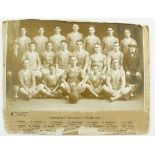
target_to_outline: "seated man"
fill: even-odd
[[[27,51],[23,54],[22,58],[22,62],[27,59],[28,60],[29,60],[30,65],[30,69],[33,70],[34,73],[36,78],[41,79],[42,75],[41,70],[40,72],[41,63],[39,55],[37,51],[35,51],[35,43],[30,43],[29,46],[29,51]]]
[[[137,45],[134,41],[129,44],[129,49],[128,53],[125,54],[124,61],[124,65],[126,73],[127,84],[131,85],[135,85],[135,91],[139,91],[140,87],[141,89],[142,83],[142,70],[141,66],[142,67],[141,61],[142,57],[141,59],[140,55],[137,50]],[[134,95],[133,93],[132,95]]]
[[[61,78],[61,82],[62,82],[60,85],[60,87],[64,93],[68,94],[69,95],[71,91],[70,88],[75,85],[76,85],[76,87],[79,95],[80,94],[83,92],[84,92],[85,88],[85,85],[86,79],[83,72],[82,71],[76,64],[77,64],[77,58],[74,56],[72,56],[70,60],[70,62],[71,66],[69,66],[62,76]]]
[[[18,74],[20,85],[21,86],[19,90],[20,94],[24,96],[24,98],[28,99],[32,99],[30,98],[34,97],[40,92],[47,95],[51,95],[49,94],[47,94],[45,90],[44,92],[44,85],[42,84],[40,84],[36,86],[35,76],[34,72],[30,69],[30,64],[29,60],[25,59],[23,62],[23,67],[18,73]]]
[[[44,88],[46,92],[47,90],[47,94],[51,94],[49,95],[45,95],[48,97],[56,98],[60,98],[61,96],[61,90],[59,93],[60,80],[60,76],[55,73],[57,73],[55,68],[54,67],[50,69],[50,74],[47,74],[43,76],[42,82],[45,86]]]
[[[101,73],[100,71],[99,73],[99,66],[95,65],[94,67],[93,65],[92,71],[88,73],[87,80],[88,80],[86,86],[87,89],[93,96],[98,97],[99,97],[99,96],[102,91],[103,84],[105,83],[105,80]]]
[[[103,91],[110,97],[110,101],[114,101],[124,97],[126,99],[127,99],[129,94],[130,94],[131,90],[131,87],[126,87],[126,85],[125,72],[120,68],[119,61],[120,60],[116,59],[112,61],[112,65],[110,70],[107,71],[106,78],[106,83],[103,87]]]

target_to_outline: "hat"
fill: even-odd
[[[108,28],[107,31],[115,31],[111,28]]]
[[[131,41],[129,45],[128,44],[129,48],[131,46],[137,47],[137,43],[135,41]]]

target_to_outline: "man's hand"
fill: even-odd
[[[128,70],[126,73],[127,76],[130,76],[131,74]]]
[[[141,78],[142,75],[140,74],[142,73],[136,72],[136,77]]]
[[[82,86],[84,82],[81,81],[78,85],[78,86]]]
[[[10,71],[8,71],[7,76],[11,77],[12,76],[12,72]]]
[[[30,88],[25,88],[29,95],[32,95],[32,90],[28,89]]]

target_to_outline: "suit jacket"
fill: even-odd
[[[6,61],[7,65],[7,71],[12,71],[10,72],[16,73],[20,70],[21,66],[21,56],[18,50],[17,56],[14,54],[12,48],[11,51],[10,50],[7,54],[7,63]]]
[[[124,56],[124,65],[125,71],[128,71],[132,73],[133,74],[137,73],[135,72],[140,72],[141,74],[142,70],[142,58],[140,54],[136,52],[133,56],[132,58],[132,55],[130,53],[126,53]]]

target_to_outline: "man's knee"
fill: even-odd
[[[60,88],[65,89],[67,89],[69,87],[68,84],[62,83],[60,84]]]
[[[44,84],[40,84],[36,86],[36,90],[39,92],[44,89]]]
[[[21,87],[20,89],[19,87],[19,95],[28,95],[28,93],[25,89]]]
[[[126,80],[129,81],[130,81],[132,77],[130,76],[132,75],[126,74]]]
[[[41,71],[35,71],[35,73],[34,73],[36,78],[41,79],[42,77],[42,75]]]
[[[124,96],[128,94],[131,90],[131,88],[129,87],[127,87],[121,90],[121,94]]]
[[[25,89],[21,87],[20,89],[19,87],[19,92],[21,93],[25,92]]]
[[[141,81],[142,79],[142,75],[140,74],[141,75],[136,75],[137,81]]]

